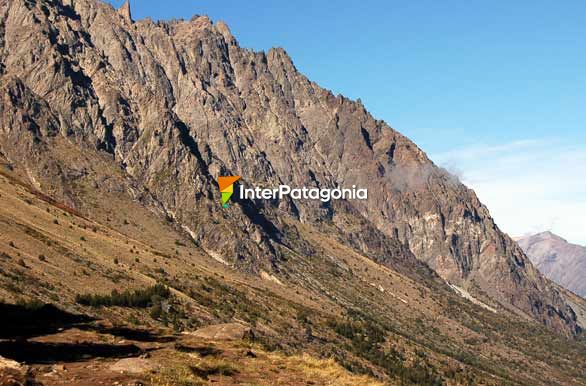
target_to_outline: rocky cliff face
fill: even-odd
[[[251,273],[269,269],[277,273],[283,260],[276,245],[285,245],[305,254],[312,253],[288,221],[310,223],[377,261],[408,272],[423,260],[443,278],[500,305],[531,316],[564,333],[573,334],[580,330],[574,312],[559,292],[535,270],[518,245],[500,231],[473,192],[433,164],[417,146],[383,122],[373,118],[361,104],[330,93],[299,73],[283,48],[258,53],[240,47],[224,22],[212,23],[206,16],[195,16],[189,21],[157,22],[150,20],[132,21],[129,6],[119,12],[96,0],[10,0],[0,3],[0,150],[6,158],[26,169],[29,180],[40,189],[86,211],[75,176],[88,174],[99,159],[118,164],[126,177],[115,184],[107,179],[97,180],[93,189],[120,189],[183,228],[209,255]],[[224,211],[215,180],[218,175],[240,175],[244,184],[259,186],[278,185],[332,187],[357,185],[369,189],[368,201],[337,201],[325,204],[318,201],[240,201]],[[83,148],[88,157],[82,161],[68,159],[68,147]]]
[[[586,297],[586,247],[581,246],[569,243],[564,239],[550,232],[545,232],[530,236],[518,239],[518,243],[536,267],[543,275],[567,289],[583,297]]]

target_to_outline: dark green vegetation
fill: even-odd
[[[110,295],[88,294],[80,294],[76,296],[76,302],[82,305],[94,307],[99,307],[104,306],[108,307],[115,306],[137,308],[147,308],[159,303],[163,299],[168,299],[171,295],[169,288],[161,284],[157,284],[153,286],[143,289],[131,290],[127,290],[120,292],[113,290]]]
[[[400,379],[402,384],[428,385],[443,385],[443,379],[425,359],[425,352],[418,353],[417,361],[411,366],[406,365],[405,357],[393,349],[385,349],[386,336],[385,332],[372,321],[367,319],[350,320],[346,319],[341,321],[333,320],[329,321],[329,326],[339,335],[349,340],[349,349],[355,354],[384,369],[386,373],[390,376]],[[356,369],[352,364],[347,364],[348,370],[361,370],[360,368]]]

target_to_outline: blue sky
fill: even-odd
[[[360,98],[369,111],[415,141],[434,161],[458,174],[465,183],[474,188],[503,230],[515,235],[550,229],[571,241],[586,245],[583,221],[586,217],[586,94],[586,22],[586,2],[569,0],[563,2],[541,1],[426,0],[418,1],[259,1],[177,0],[165,3],[153,0],[133,0],[132,5],[134,19],[150,16],[155,19],[188,18],[197,13],[227,22],[241,46],[263,51],[277,45],[285,48],[300,71],[324,87],[354,99]],[[110,1],[118,7],[122,0]]]

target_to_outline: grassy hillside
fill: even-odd
[[[575,359],[586,357],[586,343],[557,337],[540,325],[500,309],[495,312],[465,299],[433,275],[419,282],[395,270],[375,262],[308,225],[289,219],[287,226],[296,230],[305,243],[301,246],[279,246],[286,260],[280,271],[245,274],[204,253],[173,221],[156,215],[121,193],[83,189],[83,179],[79,181],[81,209],[76,211],[41,194],[21,181],[25,171],[13,170],[4,163],[0,177],[0,296],[3,304],[16,304],[10,313],[41,311],[44,303],[54,305],[63,312],[87,317],[66,323],[67,318],[57,316],[54,324],[49,323],[52,312],[42,311],[39,322],[13,330],[0,341],[0,356],[21,361],[30,366],[28,375],[46,384],[87,384],[88,379],[125,382],[133,378],[156,384],[199,384],[213,380],[225,384],[325,384],[369,385],[374,384],[586,384],[586,362]],[[192,333],[202,327],[237,322],[249,331],[234,340],[203,338]],[[138,367],[138,372],[110,370],[122,358],[129,358],[120,365]],[[300,247],[313,251],[309,254],[295,252]],[[12,341],[16,334],[29,340]],[[23,355],[36,351],[47,355]]]

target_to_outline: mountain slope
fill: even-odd
[[[47,375],[47,360],[69,382],[80,384],[110,383],[145,379],[146,374],[113,374],[111,367],[124,354],[165,364],[154,384],[200,383],[204,380],[253,383],[268,375],[270,384],[295,380],[326,385],[333,378],[316,374],[306,363],[328,370],[327,363],[314,358],[331,358],[338,363],[335,372],[349,378],[348,384],[372,384],[375,379],[386,384],[586,384],[586,350],[579,333],[581,303],[542,278],[513,243],[496,228],[488,213],[471,192],[433,164],[411,141],[369,115],[360,104],[332,95],[301,75],[281,48],[260,54],[239,47],[226,26],[198,16],[187,22],[132,21],[128,7],[119,12],[100,2],[87,0],[65,1],[0,1],[0,299],[14,307],[35,308],[25,301],[39,301],[98,320],[94,323],[63,327],[63,332],[36,331],[28,341],[0,342],[0,355],[26,362],[34,377],[47,384],[59,384],[59,379]],[[253,201],[237,200],[222,210],[215,177],[238,173],[247,185],[365,186],[370,190],[368,202]],[[139,290],[163,282],[171,291],[169,298],[152,300],[146,308],[123,305],[111,290]],[[208,341],[195,335],[198,329],[228,323],[244,324],[253,334],[229,344]],[[116,297],[118,304],[91,304]],[[292,370],[301,353],[310,356]],[[563,334],[554,334],[542,323]],[[356,380],[350,373],[365,375]]]
[[[486,384],[569,385],[586,384],[586,345],[581,340],[568,340],[531,321],[504,309],[494,312],[477,301],[473,303],[424,270],[418,280],[372,260],[308,224],[295,225],[310,254],[276,245],[285,259],[278,274],[262,271],[258,277],[230,267],[205,253],[171,220],[156,215],[118,189],[95,191],[93,182],[107,176],[118,187],[125,175],[106,159],[93,158],[93,169],[76,180],[85,205],[92,209],[89,217],[41,193],[22,181],[27,175],[0,156],[0,307],[4,315],[0,323],[0,356],[25,362],[29,375],[46,385],[65,383],[75,385],[125,383],[136,380],[156,385],[199,383],[206,377],[221,384],[246,383],[275,384],[286,379],[326,386],[335,378],[348,385],[372,385],[377,380],[389,385]],[[157,283],[165,283],[173,292],[158,312],[156,306],[145,308],[110,306],[93,307],[77,302],[78,295],[107,295],[113,290],[139,290]],[[29,314],[38,307],[24,302],[31,300],[54,304],[69,313],[88,315],[84,319],[97,321],[71,325],[52,325],[39,317],[5,325],[8,310],[21,307]],[[221,323],[237,323],[253,330],[252,338],[227,342],[195,334],[202,325],[214,327]],[[111,371],[128,357],[142,364],[164,366],[153,374]],[[5,342],[16,331],[32,339]],[[217,365],[232,372],[230,376],[212,373]],[[340,364],[335,366],[318,358],[330,358]],[[0,384],[5,374],[0,360]],[[70,153],[71,160],[86,155]],[[17,303],[8,307],[3,302]]]
[[[487,301],[533,317],[566,335],[580,332],[574,311],[556,289],[535,270],[515,242],[500,232],[475,194],[435,165],[410,141],[368,113],[361,104],[331,94],[300,74],[282,48],[258,53],[240,47],[224,23],[213,24],[204,16],[185,22],[132,21],[128,11],[118,13],[108,5],[90,0],[68,1],[34,1],[12,0],[0,4],[1,25],[2,117],[1,151],[12,163],[21,165],[28,179],[38,188],[80,210],[87,212],[75,181],[89,172],[93,157],[108,158],[124,170],[124,183],[112,187],[108,177],[94,183],[94,189],[120,189],[161,215],[171,218],[208,254],[250,273],[279,272],[283,263],[278,244],[303,250],[305,244],[285,221],[286,217],[327,230],[374,260],[410,273],[416,256],[445,278]],[[272,186],[284,183],[294,186],[360,186],[369,188],[369,200],[364,202],[242,201],[225,211],[220,207],[215,177],[224,174],[240,175],[245,185]],[[83,147],[86,160],[68,160],[69,147]]]
[[[586,247],[568,243],[566,240],[550,232],[544,232],[534,235],[521,238],[517,241],[535,266],[543,275],[567,289],[583,297],[586,297],[586,259]]]

